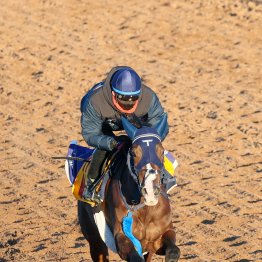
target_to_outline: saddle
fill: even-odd
[[[95,149],[92,149],[78,145],[75,140],[70,143],[67,156],[68,159],[65,162],[65,172],[67,176],[72,187],[72,192],[76,199],[87,203],[93,207],[97,205],[98,203],[94,201],[88,199],[88,200],[84,198],[84,192],[87,187],[87,177],[89,165],[93,154]],[[104,192],[106,184],[109,178],[109,172],[110,166],[114,160],[116,155],[119,151],[112,151],[107,156],[102,164],[101,172],[100,173],[92,186],[92,190],[93,190],[100,195],[102,202],[104,198]]]

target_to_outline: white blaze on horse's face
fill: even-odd
[[[158,202],[158,200],[159,192],[156,193],[156,190],[160,190],[155,184],[154,186],[154,182],[157,178],[158,171],[152,168],[151,164],[147,164],[146,167],[146,171],[147,169],[144,179],[144,184],[143,182],[142,192],[144,199],[144,201],[145,205],[149,206],[153,206],[157,204]]]

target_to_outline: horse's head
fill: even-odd
[[[139,129],[135,127],[129,122],[124,117],[122,120],[123,126],[132,141],[132,145],[129,150],[128,157],[128,162],[129,168],[133,177],[137,182],[140,188],[141,193],[144,198],[144,203],[149,206],[153,206],[157,204],[160,193],[161,179],[161,175],[163,167],[164,157],[164,149],[161,142],[161,136],[164,131],[163,128],[165,128],[164,122],[168,121],[166,115],[165,116],[156,128],[148,127],[143,127]]]

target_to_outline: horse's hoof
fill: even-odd
[[[167,257],[165,258],[165,262],[177,262],[179,259],[179,255],[177,255],[175,256],[171,258],[172,257]]]
[[[177,262],[179,259],[180,255],[180,251],[178,247],[174,248],[176,249],[168,250],[165,256],[165,262]]]

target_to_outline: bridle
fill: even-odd
[[[156,179],[157,175],[161,176],[161,175],[163,171],[163,167],[159,170],[153,168],[150,163],[145,164],[145,168],[141,169],[136,168],[134,164],[134,158],[132,154],[131,153],[131,148],[130,148],[127,155],[127,163],[130,175],[137,184],[141,195],[144,195],[146,192],[146,186],[145,186],[148,181],[152,181]],[[160,189],[161,185],[161,178],[160,176],[158,184],[154,186],[155,190],[154,194],[158,197],[161,191]],[[146,172],[145,173],[142,180],[140,181],[139,177],[139,173],[142,171]]]
[[[127,165],[129,172],[129,174],[135,183],[136,183],[141,196],[146,197],[146,193],[151,193],[152,198],[158,199],[160,194],[168,200],[168,196],[165,191],[161,189],[162,180],[162,176],[164,172],[164,166],[162,162],[157,155],[155,151],[150,150],[149,154],[152,159],[149,162],[143,155],[137,166],[135,166],[134,157],[132,153],[132,148],[134,144],[134,140],[133,139],[132,144],[127,153]],[[127,201],[124,196],[122,192],[122,185],[119,180],[120,194],[122,199],[124,203],[126,208],[130,211],[134,211],[144,207],[146,204],[144,201],[138,204],[131,205],[127,203]],[[155,133],[150,139],[155,139],[154,148],[157,142],[162,141],[155,137]],[[158,182],[153,185],[153,181],[158,177],[159,175]],[[142,171],[144,172],[142,179],[138,178]],[[148,140],[148,136],[143,136],[142,139]],[[157,156],[157,160],[153,158]],[[158,167],[157,169],[153,167]]]
[[[160,188],[162,181],[162,176],[161,176],[164,172],[164,165],[162,157],[158,156],[159,151],[158,144],[161,144],[163,138],[168,133],[167,124],[167,115],[168,114],[164,113],[161,118],[161,119],[157,125],[153,127],[149,126],[143,126],[140,128],[138,128],[132,124],[123,116],[121,118],[123,127],[131,141],[132,141],[132,145],[129,150],[127,156],[127,164],[129,171],[131,177],[137,185],[141,195],[144,197],[144,201],[138,205],[130,207],[126,202],[121,190],[121,182],[120,185],[121,196],[128,210],[134,209],[138,209],[145,205],[150,206],[155,206],[158,202],[158,197],[160,193],[166,198],[168,199],[168,195],[162,190]],[[133,154],[134,147],[136,144],[142,151],[142,157],[137,160]],[[155,179],[159,179],[158,180],[157,186]],[[143,174],[143,180],[141,178]],[[140,161],[133,161],[138,160]]]

